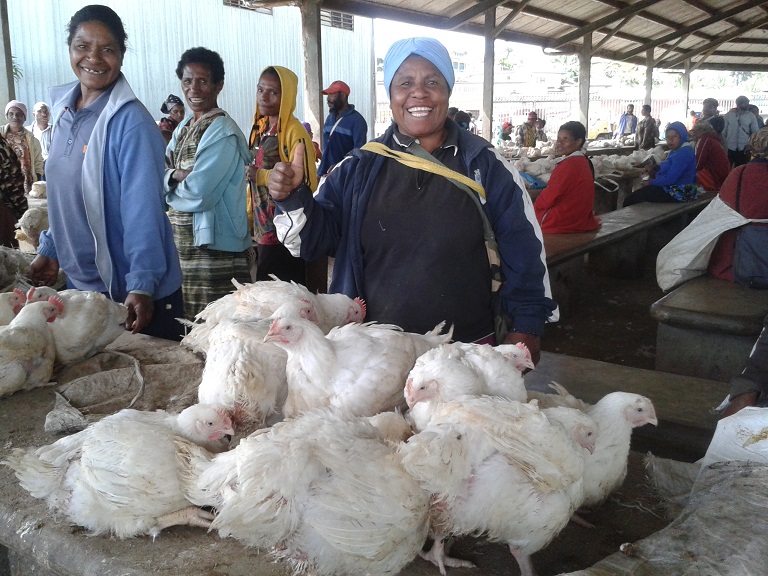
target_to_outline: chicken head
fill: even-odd
[[[8,296],[7,300],[8,306],[12,309],[14,314],[18,314],[21,309],[24,305],[26,301],[26,296],[23,291],[19,290],[18,288],[14,288],[12,292]]]
[[[231,418],[227,411],[221,407],[207,404],[196,404],[187,408],[180,413],[178,419],[179,426],[187,433],[187,437],[192,441],[199,444],[218,441],[226,436],[231,436],[235,433]]]
[[[637,396],[631,402],[627,404],[624,410],[624,416],[629,423],[634,427],[642,426],[649,423],[655,426],[659,424],[655,413],[655,409],[652,403],[648,398],[641,396]]]
[[[365,301],[361,297],[356,297],[353,301],[353,305],[350,305],[346,319],[347,323],[353,323],[351,322],[361,323],[365,318],[367,310]]]
[[[52,322],[58,317],[62,315],[64,311],[64,303],[58,296],[52,296],[47,299],[47,305],[42,308],[44,316],[46,317],[47,322]]]
[[[276,318],[272,324],[267,334],[264,339],[264,342],[272,342],[278,345],[287,346],[300,340],[303,333],[303,328],[298,322],[294,322],[292,318]]]
[[[414,382],[414,378],[408,378],[405,385],[404,394],[408,407],[413,408],[417,403],[430,400],[438,396],[440,389],[440,383],[436,380],[421,380]]]
[[[47,286],[43,286],[39,287],[31,287],[27,293],[26,298],[27,302],[30,303],[48,300],[50,297],[59,295],[58,293],[54,288]]]

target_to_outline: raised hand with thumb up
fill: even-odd
[[[304,180],[304,170],[305,148],[304,143],[299,143],[295,148],[292,162],[277,162],[270,172],[267,183],[270,195],[276,200],[282,200],[288,197]]]

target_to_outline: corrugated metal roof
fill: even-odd
[[[752,0],[639,0],[631,2],[619,0],[440,0],[321,0],[321,8],[347,12],[373,18],[384,18],[433,27],[483,35],[486,11],[495,8],[499,39],[528,43],[572,54],[581,50],[584,36],[592,31],[593,56],[645,65],[647,51],[653,50],[654,67],[681,69],[688,63],[694,68],[705,69],[768,71],[768,1]],[[277,0],[260,4],[301,4],[300,0]]]

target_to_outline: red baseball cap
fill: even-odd
[[[329,87],[322,91],[322,94],[326,95],[335,93],[340,92],[350,95],[350,87],[344,82],[339,80],[335,80]]]

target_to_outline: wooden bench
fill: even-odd
[[[564,316],[571,314],[573,306],[577,303],[580,280],[587,263],[591,271],[612,277],[637,278],[642,276],[644,260],[647,253],[657,252],[688,224],[714,197],[716,193],[708,193],[691,202],[685,203],[641,203],[601,215],[602,225],[598,230],[578,233],[543,235],[546,258],[554,298],[558,303]]]
[[[742,371],[751,350],[763,326],[764,319],[768,313],[768,291],[744,288],[737,284],[704,275],[689,281],[676,288],[652,305],[650,313],[658,321],[655,369],[727,382]]]
[[[704,455],[714,433],[718,419],[712,409],[718,406],[728,394],[728,385],[712,380],[619,365],[588,359],[547,352],[542,352],[541,359],[535,370],[525,375],[525,385],[529,390],[550,393],[549,383],[553,381],[559,383],[576,397],[593,404],[610,392],[620,391],[636,393],[648,397],[654,404],[659,422],[657,427],[645,426],[633,432],[633,449],[641,452],[652,451],[655,455],[693,462]]]

